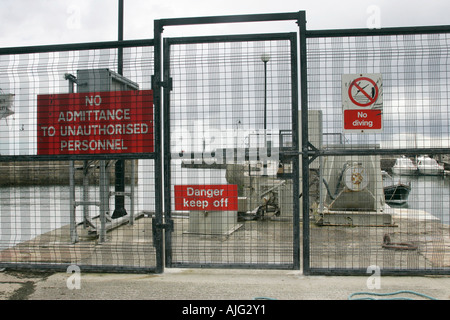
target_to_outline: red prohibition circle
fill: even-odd
[[[372,79],[365,77],[361,77],[352,81],[349,87],[348,94],[351,101],[356,105],[362,107],[366,107],[371,105],[376,102],[378,98],[379,92],[378,86],[376,84]],[[367,103],[360,103],[356,101],[353,97],[351,93],[353,86],[354,86],[368,98],[369,102]],[[364,90],[359,86],[357,82],[364,80],[369,82],[374,86],[375,90],[375,92],[374,97],[372,97]]]

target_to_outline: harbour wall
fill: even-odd
[[[18,161],[16,162],[0,162],[0,187],[16,186],[43,185],[69,185],[70,181],[69,176],[69,161]],[[98,162],[93,162],[90,167],[89,184],[98,184],[99,178]],[[75,161],[75,184],[80,185],[83,181],[83,161]],[[135,182],[137,182],[137,160],[127,160],[125,163],[125,183],[128,184],[131,182],[131,161],[136,161],[135,172]],[[115,183],[114,165],[112,165],[109,176],[111,184]]]
[[[11,186],[38,185],[69,185],[69,161],[18,161],[16,162],[0,162],[0,187]],[[381,169],[390,173],[392,167],[395,163],[397,156],[383,156],[381,159]],[[131,161],[135,161],[135,183],[137,183],[138,174],[137,165],[137,160],[126,160],[125,175],[125,183],[128,184],[131,182]],[[83,161],[75,161],[75,180],[76,184],[81,184],[83,180]],[[91,168],[91,173],[89,176],[89,184],[98,184],[99,176],[99,169]],[[114,168],[110,169],[110,181],[113,185],[115,180]],[[98,162],[93,162],[92,166],[98,165]],[[443,162],[447,167],[448,163]],[[207,166],[201,166],[203,169]]]

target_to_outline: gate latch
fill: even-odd
[[[157,248],[161,245],[162,238],[162,234],[160,231],[162,230],[173,231],[173,220],[170,220],[166,223],[157,223],[155,218],[152,218],[152,230],[153,242],[153,246]]]
[[[169,231],[173,231],[173,220],[170,220],[166,223],[157,223],[155,218],[153,218],[152,221],[152,230],[155,235],[155,232],[163,229]]]
[[[173,83],[172,78],[169,77],[166,81],[158,81],[155,76],[152,75],[152,88],[155,88],[162,87],[169,90],[170,91],[172,91],[173,87]]]

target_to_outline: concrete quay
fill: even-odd
[[[417,300],[429,300],[428,297],[441,300],[450,300],[450,276],[381,276],[377,279],[370,273],[365,276],[304,276],[301,271],[282,270],[212,269],[196,269],[166,268],[163,274],[128,274],[86,273],[80,272],[77,279],[74,278],[75,273],[57,273],[14,271],[3,270],[0,274],[0,300],[181,300],[185,301],[218,300],[248,301],[260,298],[279,300],[348,300],[352,294],[361,292],[382,293],[391,293],[403,290],[407,290],[425,295],[401,294],[395,296],[377,297],[364,295],[352,296],[356,299],[368,297],[381,299],[406,298]]]

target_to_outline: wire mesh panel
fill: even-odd
[[[448,33],[412,34],[389,34],[366,36],[353,36],[350,30],[343,36],[312,36],[308,40],[308,108],[322,113],[323,143],[319,147],[324,155],[314,161],[320,165],[310,168],[316,178],[313,182],[317,192],[311,194],[310,267],[312,271],[326,272],[331,270],[366,271],[369,266],[377,266],[383,270],[430,272],[450,272],[449,207],[450,189],[446,171],[448,163],[450,110],[449,105],[449,61],[450,38]],[[358,108],[353,118],[345,112],[345,98],[354,98],[362,108]],[[377,93],[382,100],[373,120],[368,111],[376,101]],[[371,130],[377,120],[383,126],[377,131]],[[374,75],[379,79],[372,84],[365,79]],[[347,76],[356,77],[354,82],[345,81]],[[356,130],[346,130],[349,123]],[[364,110],[364,101],[368,102]]]
[[[122,73],[118,75],[118,48],[101,43],[90,45],[99,49],[78,48],[73,45],[52,48],[40,47],[13,50],[0,54],[0,81],[2,108],[0,126],[0,264],[7,266],[22,266],[63,267],[73,264],[86,268],[116,270],[124,269],[147,270],[154,268],[156,263],[152,235],[152,216],[155,210],[155,165],[149,149],[133,149],[129,137],[150,131],[154,119],[134,124],[135,110],[132,103],[140,106],[141,100],[133,102],[132,98],[151,89],[151,76],[153,72],[153,47],[146,44],[128,47],[124,41]],[[144,119],[153,112],[153,104],[143,98],[146,106],[138,117]],[[154,136],[145,136],[145,140],[154,145]],[[121,214],[114,215],[120,204]],[[125,90],[131,93],[119,94]]]
[[[170,152],[170,185],[166,186],[165,197],[171,198],[170,208],[164,209],[174,223],[166,245],[170,248],[168,258],[172,265],[292,267],[298,247],[294,239],[295,228],[294,219],[294,189],[293,168],[294,162],[290,160],[283,161],[283,149],[293,149],[293,110],[294,106],[293,77],[296,62],[291,50],[296,50],[295,34],[278,35],[176,39],[167,39],[166,52],[170,52],[170,66],[166,66],[172,82],[170,97],[170,147],[166,149],[166,155]]]

